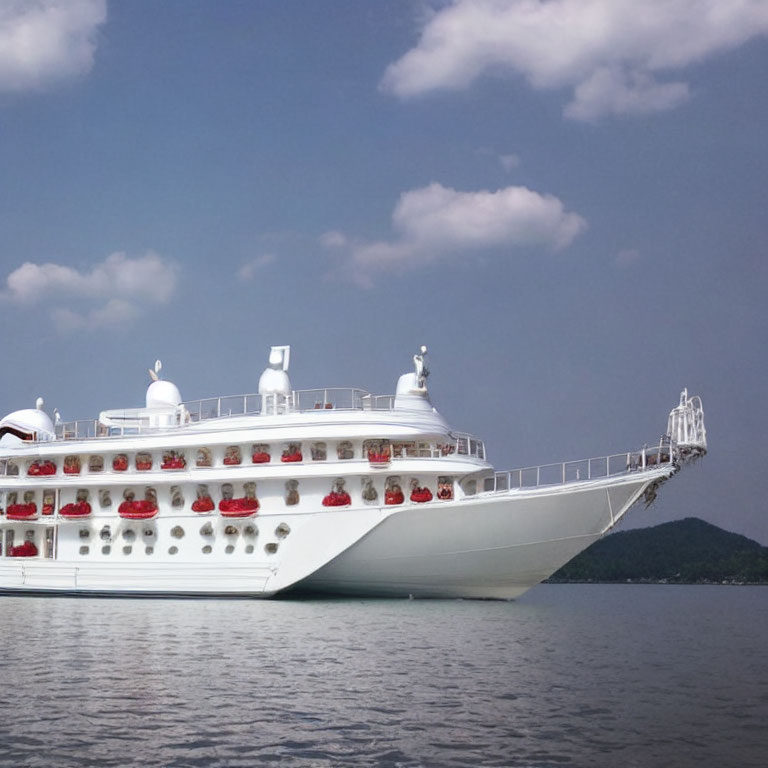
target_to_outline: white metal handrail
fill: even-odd
[[[650,447],[646,446],[640,450],[594,458],[521,468],[507,471],[496,472],[484,481],[484,492],[504,491],[519,488],[530,488],[579,482],[642,471],[655,467],[674,464],[676,460],[676,447],[664,436],[656,446]]]

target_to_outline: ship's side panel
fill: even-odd
[[[637,477],[607,486],[514,492],[438,507],[409,509],[392,515],[348,551],[303,582],[301,588],[334,593],[390,596],[514,598],[550,575],[612,527],[648,485],[650,479]]]

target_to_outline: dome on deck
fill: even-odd
[[[176,385],[169,381],[163,380],[152,381],[146,392],[146,408],[176,407],[183,403],[180,392]]]

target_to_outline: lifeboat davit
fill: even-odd
[[[351,504],[351,497],[346,491],[333,491],[325,496],[322,502],[323,506],[330,507],[346,506]]]
[[[6,510],[7,519],[12,520],[29,520],[37,518],[37,505],[33,502],[28,503],[10,504]]]
[[[203,513],[213,511],[215,508],[215,504],[210,496],[205,496],[197,499],[192,503],[191,507],[194,512]]]
[[[24,541],[21,545],[10,547],[8,554],[11,557],[33,557],[38,555],[38,550],[34,543],[30,541]]]
[[[219,503],[219,510],[223,517],[230,517],[235,518],[252,516],[259,510],[259,501],[254,498],[242,497],[234,499],[222,499]]]
[[[121,503],[118,509],[118,513],[121,518],[128,519],[150,519],[156,516],[158,508],[155,502],[144,500],[139,501],[125,501]]]
[[[33,462],[30,466],[27,473],[30,476],[48,476],[56,474],[56,464],[48,460],[40,462]]]
[[[67,519],[76,519],[88,517],[91,513],[92,509],[89,503],[85,501],[81,501],[79,502],[69,503],[63,506],[59,511],[59,515]]]

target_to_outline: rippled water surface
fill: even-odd
[[[0,653],[0,766],[245,766],[273,764],[284,766],[762,766],[768,765],[768,587],[591,586],[539,586],[517,602],[351,600],[254,601],[0,598],[3,643]]]

